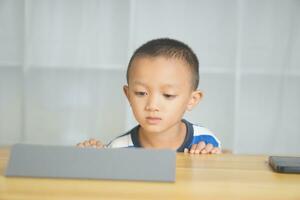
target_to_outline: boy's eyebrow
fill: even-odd
[[[178,85],[173,84],[175,85],[171,84],[166,84],[164,85],[163,86],[163,87],[170,88],[174,88]]]
[[[146,86],[146,84],[140,81],[135,81],[137,80],[133,81],[133,84],[136,84]]]

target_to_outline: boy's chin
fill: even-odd
[[[144,131],[154,133],[159,133],[163,132],[164,129],[165,131],[164,127],[163,127],[160,125],[144,124],[145,125],[141,125],[143,130]]]
[[[181,120],[180,123],[167,123],[163,121],[161,121],[158,123],[157,124],[147,123],[147,121],[143,121],[145,122],[139,123],[141,127],[142,130],[149,133],[158,133],[156,134],[162,133],[173,127],[179,125],[180,127]]]

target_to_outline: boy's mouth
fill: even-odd
[[[152,125],[158,124],[162,119],[158,117],[146,117],[147,124],[148,123]]]

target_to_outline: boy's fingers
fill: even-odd
[[[84,141],[83,144],[85,147],[91,146],[90,145],[89,141]]]
[[[211,150],[211,154],[216,154],[217,150],[218,149],[214,148]]]
[[[94,139],[88,139],[90,140],[86,140],[77,144],[76,146],[79,147],[83,148],[86,147],[99,148],[103,148],[104,146],[102,142],[98,140]]]
[[[90,145],[96,145],[97,144],[97,140],[93,139],[90,139],[89,141]]]
[[[221,149],[217,147],[214,147],[211,151],[212,154],[220,154],[221,153]]]
[[[205,148],[201,151],[201,154],[205,154],[210,153],[213,148],[213,145],[209,143],[210,144],[207,144]]]
[[[82,148],[84,147],[83,143],[79,143],[75,146]]]
[[[102,147],[105,146],[101,143],[103,142],[97,141],[96,141],[96,146],[98,147]]]
[[[195,153],[198,154],[203,150],[206,146],[205,142],[202,141],[198,143],[196,147]]]
[[[190,153],[193,154],[194,154],[195,150],[196,150],[197,144],[193,144],[190,150]]]

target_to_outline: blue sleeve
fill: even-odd
[[[193,144],[197,144],[202,141],[206,143],[207,144],[211,144],[215,147],[220,147],[220,145],[218,141],[211,135],[197,135],[199,136],[194,136],[193,139],[192,144],[189,145],[192,146]]]

